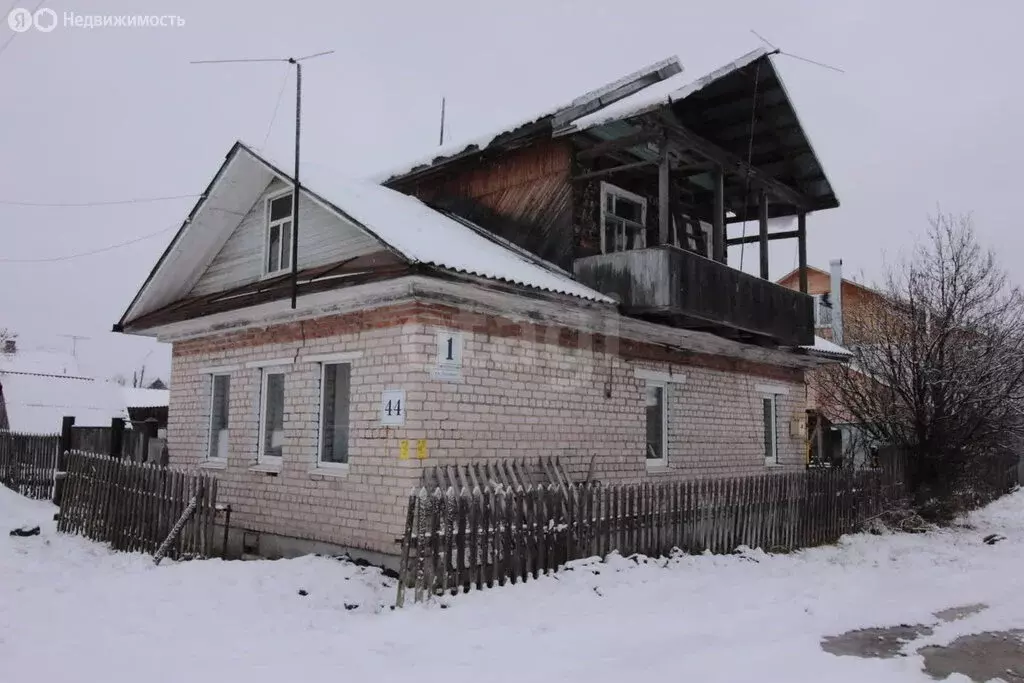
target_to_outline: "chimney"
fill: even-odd
[[[16,339],[5,339],[3,346],[3,353],[8,354],[14,354],[16,351]]]
[[[842,259],[834,259],[830,261],[830,299],[832,306],[831,320],[833,336],[833,342],[840,345],[844,344],[843,335],[843,313],[842,290]]]

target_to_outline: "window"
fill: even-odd
[[[647,202],[644,198],[602,181],[601,186],[601,247],[603,253],[608,253],[646,247],[646,216]]]
[[[267,219],[265,269],[266,274],[272,274],[291,269],[293,229],[292,213],[293,209],[293,194],[290,192],[283,195],[268,198],[266,210]]]
[[[351,365],[347,363],[326,363],[322,365],[321,382],[321,406],[319,460],[319,464],[347,464],[349,453],[349,416]]]
[[[646,460],[648,465],[664,465],[666,461],[667,433],[666,384],[659,382],[648,382],[646,389]]]
[[[762,397],[764,433],[764,453],[765,463],[773,465],[778,463],[777,395],[774,395]]]
[[[279,371],[264,371],[261,392],[261,412],[258,460],[281,459],[282,451],[284,432],[284,373]]]
[[[218,460],[226,461],[228,446],[230,377],[230,375],[216,374],[211,376],[211,407],[207,459]]]
[[[712,226],[704,221],[692,220],[685,216],[681,225],[674,216],[672,222],[672,232],[671,243],[675,246],[688,250],[710,259],[713,255],[712,240]]]
[[[831,327],[832,321],[832,308],[829,293],[813,295],[814,303],[814,323],[816,328],[824,328]]]

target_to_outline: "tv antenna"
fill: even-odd
[[[750,32],[767,45],[773,49],[777,53],[824,68],[843,74],[845,74],[844,70],[840,68],[821,62],[787,52],[783,50],[760,34],[755,29],[750,29]]]
[[[80,340],[87,340],[91,338],[87,336],[68,334],[60,334],[59,337],[67,338],[71,340],[72,348],[72,356],[77,359],[77,342]]]
[[[291,247],[291,274],[292,278],[291,293],[291,308],[295,310],[297,303],[297,270],[299,227],[300,166],[301,116],[302,82],[302,62],[318,57],[334,54],[334,50],[328,50],[300,57],[271,58],[220,59],[214,60],[194,60],[189,63],[196,64],[257,63],[276,62],[284,62],[295,66],[296,72],[295,142],[293,179],[292,226],[293,235]]]

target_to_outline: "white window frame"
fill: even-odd
[[[293,195],[291,211],[287,217],[271,221],[271,206],[272,202],[293,193],[293,188],[287,188],[269,195],[264,199],[264,222],[265,228],[263,244],[263,255],[262,270],[265,277],[270,277],[291,271],[291,259],[294,242],[295,232],[294,216],[295,212],[295,200]],[[270,240],[271,229],[276,226],[280,226],[290,221],[289,249],[287,255],[288,265],[283,265],[285,260],[283,250],[279,255],[279,268],[274,271],[269,270]],[[279,235],[279,250],[283,245],[283,240]],[[283,230],[279,233],[284,235]]]
[[[668,466],[668,422],[669,382],[661,379],[646,379],[644,386],[644,435],[645,450],[644,455],[646,466],[650,468],[663,468]],[[647,440],[646,409],[647,391],[653,387],[660,388],[662,393],[661,418],[661,458],[649,458],[646,451]]]
[[[639,248],[646,248],[646,233],[647,199],[603,180],[600,184],[600,220],[601,252],[605,254],[609,253],[606,236],[607,199],[609,195],[639,203],[641,207],[641,214],[639,226],[639,231],[641,244]]]
[[[214,409],[216,394],[216,384],[219,377],[227,378],[228,384],[228,402],[230,405],[231,377],[230,372],[213,372],[209,374],[211,379],[210,390],[210,406],[208,426],[208,437],[205,461],[213,463],[226,463],[227,458],[227,454],[223,457],[212,454]],[[228,427],[227,432],[230,433],[230,409],[229,407],[228,418]]]
[[[775,466],[779,465],[779,457],[778,448],[779,444],[778,423],[778,398],[781,394],[765,392],[761,394],[760,409],[762,422],[764,422],[763,409],[764,411],[764,401],[770,401],[771,403],[771,455],[765,455],[764,459],[766,466]],[[766,429],[769,425],[763,425]]]
[[[269,377],[273,375],[281,375],[283,379],[287,377],[287,373],[276,366],[271,366],[261,371],[260,409],[258,442],[257,447],[257,462],[263,464],[280,464],[283,460],[283,451],[280,457],[264,453],[266,433],[266,422],[268,403],[268,389]],[[282,414],[284,409],[284,401],[285,397],[284,386],[282,386]],[[285,431],[284,419],[282,417],[282,432]]]
[[[352,393],[351,381],[353,366],[350,356],[347,360],[339,360],[327,359],[320,363],[320,398],[318,418],[318,432],[316,456],[316,468],[347,471],[351,460],[351,429],[352,419],[351,415],[352,407],[351,399]],[[346,463],[339,463],[322,460],[323,451],[322,451],[324,432],[325,380],[326,368],[330,365],[347,365],[349,369],[349,424],[345,434],[348,441],[346,452]]]

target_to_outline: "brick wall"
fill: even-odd
[[[450,308],[416,304],[175,343],[168,433],[172,465],[203,465],[208,445],[211,379],[206,369],[231,367],[229,456],[220,476],[222,501],[233,504],[233,526],[389,553],[398,551],[393,541],[403,530],[405,499],[425,465],[490,457],[561,456],[571,473],[582,476],[593,462],[595,476],[607,482],[756,474],[765,471],[761,398],[765,386],[782,387],[778,407],[780,468],[803,466],[803,441],[790,436],[790,419],[803,416],[805,393],[801,371],[626,342],[611,337],[589,338],[554,328],[510,323],[496,318],[462,315]],[[317,469],[320,363],[303,360],[311,354],[359,353],[351,362],[350,459],[347,471]],[[254,470],[259,429],[261,369],[250,364],[287,358],[285,386],[285,436],[281,471],[275,475]],[[649,472],[645,458],[645,379],[637,378],[637,370],[668,374],[668,467]],[[459,380],[435,379],[437,330],[462,330],[463,362]],[[379,394],[390,387],[406,389],[406,425],[387,428],[379,426]],[[426,438],[429,458],[399,460],[399,442]]]

